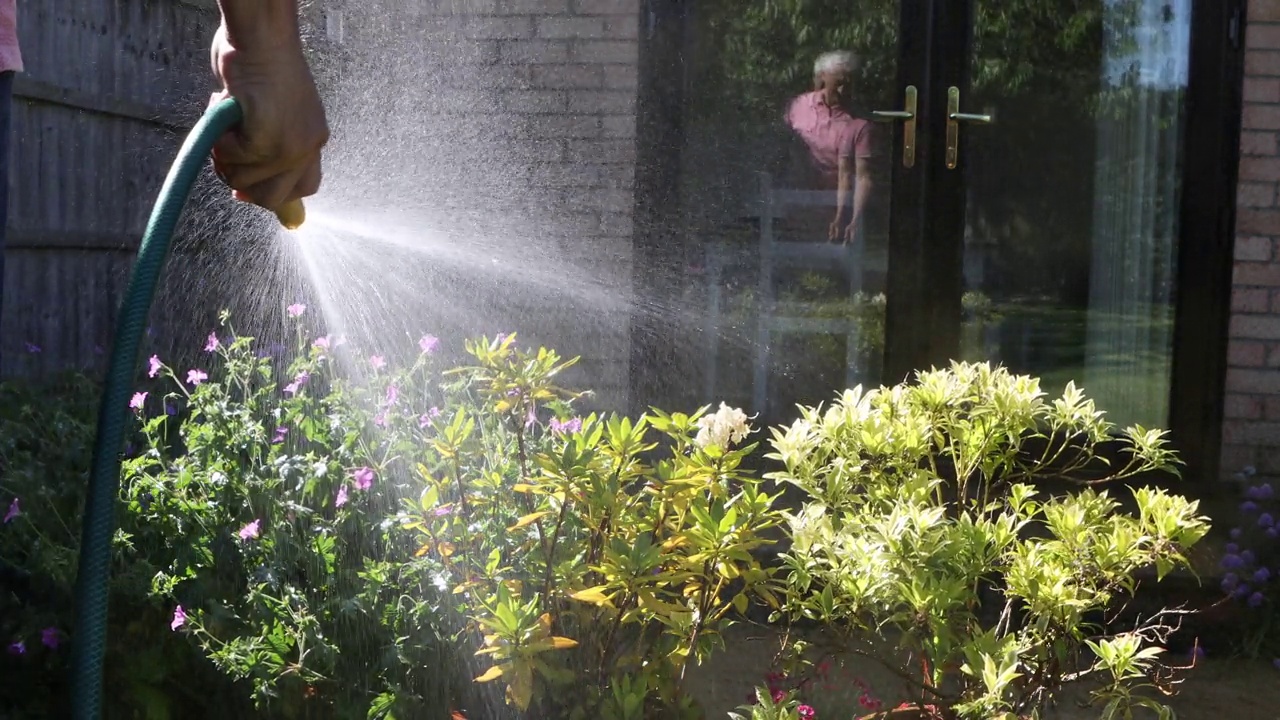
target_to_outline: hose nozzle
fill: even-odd
[[[287,202],[276,210],[275,213],[281,225],[288,230],[296,230],[305,222],[306,216],[305,208],[301,200],[296,199]]]

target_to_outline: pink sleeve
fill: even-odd
[[[873,124],[870,122],[862,121],[853,134],[851,140],[853,152],[857,158],[868,158],[874,156],[873,137]]]

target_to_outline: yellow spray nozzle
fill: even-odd
[[[276,210],[275,213],[281,225],[288,230],[296,230],[305,222],[306,216],[305,208],[301,200],[292,200],[287,202]]]

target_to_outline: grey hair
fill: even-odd
[[[858,64],[858,58],[854,53],[846,51],[832,51],[824,53],[817,58],[814,65],[814,75],[817,76],[825,73],[843,70],[850,72],[857,70]]]

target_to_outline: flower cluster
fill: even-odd
[[[1239,505],[1239,521],[1230,531],[1230,541],[1225,547],[1219,566],[1225,572],[1221,581],[1221,589],[1235,600],[1255,609],[1261,608],[1269,602],[1269,588],[1276,573],[1270,565],[1280,531],[1277,526],[1274,504],[1275,493],[1271,484],[1265,482],[1251,483],[1255,470],[1247,468],[1236,478],[1246,483],[1245,498]]]
[[[717,412],[698,418],[697,425],[699,430],[694,442],[701,448],[716,447],[726,451],[732,444],[741,443],[752,430],[748,423],[750,419],[741,409],[731,408],[722,402]]]
[[[814,705],[832,705],[832,694],[852,690],[856,691],[859,714],[880,712],[884,707],[884,702],[874,694],[866,681],[846,671],[840,671],[841,678],[835,678],[831,659],[825,659],[812,666],[812,670],[806,676],[797,678],[780,671],[771,672],[765,676],[764,688],[775,704],[784,703],[788,698],[797,697],[801,701],[796,710],[800,718],[807,720],[818,717]],[[755,693],[749,693],[746,700],[752,704],[759,704],[759,699]],[[819,689],[825,696],[821,698],[816,696]]]

